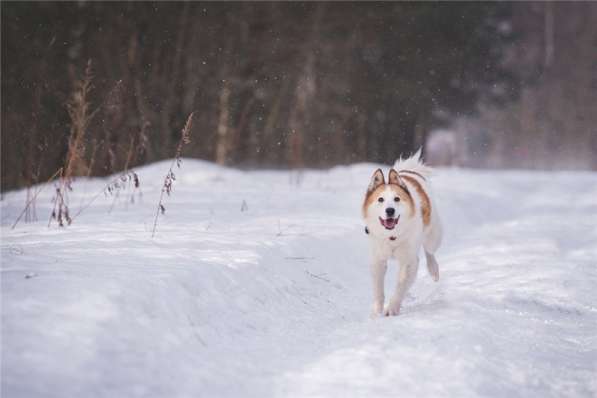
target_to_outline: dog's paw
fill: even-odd
[[[429,274],[430,274],[432,278],[435,282],[439,281],[439,266],[433,254],[426,253],[427,266]]]
[[[429,272],[433,280],[433,281],[438,282],[439,280],[439,270],[436,265],[436,267],[432,268],[432,267],[429,268]]]
[[[370,316],[369,314],[370,319],[374,320],[375,319],[382,317],[382,313],[380,311],[379,313],[374,311],[371,311]]]
[[[373,304],[370,316],[372,319],[375,318],[382,316],[383,310],[383,302],[381,303],[375,303]]]
[[[390,302],[386,308],[384,309],[383,314],[385,316],[395,316],[399,315],[400,311],[401,303],[394,303]]]

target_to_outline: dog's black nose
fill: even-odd
[[[393,216],[395,213],[395,209],[393,208],[386,208],[386,212],[387,216]]]

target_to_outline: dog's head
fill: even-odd
[[[401,220],[413,216],[414,206],[413,201],[407,187],[394,169],[391,169],[388,175],[388,182],[386,183],[381,169],[377,169],[374,173],[369,184],[363,205],[363,216],[369,228],[381,232],[388,232],[393,230],[399,226]]]

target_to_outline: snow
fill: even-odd
[[[371,291],[368,264],[368,246],[360,216],[361,199],[375,164],[362,164],[304,173],[301,186],[290,185],[290,173],[282,171],[241,171],[217,167],[210,163],[184,159],[154,239],[150,236],[161,183],[170,163],[166,161],[138,169],[144,195],[132,204],[121,195],[110,211],[114,198],[101,196],[67,228],[47,227],[47,219],[9,229],[24,205],[25,191],[7,193],[2,201],[2,394],[7,397],[118,397],[423,396],[436,397],[522,396],[526,397],[597,396],[597,174],[578,172],[506,172],[439,169],[432,181],[447,235],[438,255],[441,280],[435,284],[422,267],[399,317],[370,319]],[[76,180],[71,197],[71,211],[94,196],[108,179]],[[45,218],[50,213],[51,187],[39,194],[37,213]],[[397,278],[394,265],[388,270],[387,290]]]

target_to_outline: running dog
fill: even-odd
[[[399,159],[388,175],[388,182],[386,183],[381,168],[375,171],[368,186],[362,209],[372,253],[371,271],[373,282],[374,301],[373,306],[373,316],[393,316],[399,314],[402,301],[417,276],[420,247],[424,249],[428,271],[435,281],[439,281],[439,269],[434,254],[440,246],[442,237],[442,225],[431,195],[429,183],[431,169],[420,160],[420,150],[408,159]],[[400,266],[397,286],[387,306],[384,309],[384,281],[388,260],[392,258],[396,259]]]

